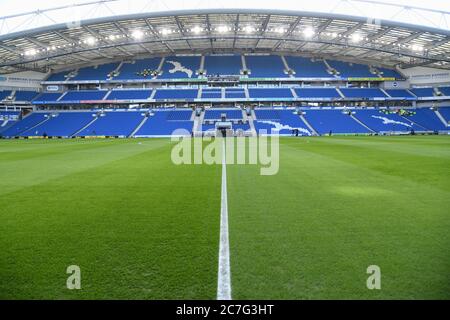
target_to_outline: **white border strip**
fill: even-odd
[[[221,211],[220,234],[219,259],[218,276],[217,300],[231,300],[231,281],[230,266],[229,243],[228,220],[227,193],[227,185],[226,162],[226,150],[225,139],[223,139],[222,162],[222,177],[221,200]]]

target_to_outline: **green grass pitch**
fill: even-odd
[[[450,136],[416,136],[411,137],[348,137],[280,138],[280,168],[277,175],[261,177],[258,165],[227,165],[232,297],[239,299],[450,299]],[[97,140],[60,140],[0,141],[0,299],[216,299],[221,190],[221,165],[174,165],[170,159],[173,143],[168,139]],[[82,290],[68,290],[66,268],[70,265],[80,265]],[[367,268],[370,264],[381,267],[381,290],[366,289]]]

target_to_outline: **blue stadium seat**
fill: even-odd
[[[204,67],[208,75],[239,75],[242,68],[241,55],[212,55],[210,56],[205,56],[205,60]]]
[[[146,77],[138,73],[143,72],[141,71],[147,70],[156,71],[158,68],[162,58],[150,58],[146,59],[142,59],[134,61],[134,63],[124,63],[121,67],[119,71],[119,75],[113,78],[115,80],[122,80],[141,79],[139,80],[146,79],[151,79],[151,76]]]
[[[295,77],[300,78],[331,78],[334,77],[326,71],[326,67],[323,61],[312,61],[308,58],[299,57],[287,56],[285,58],[288,64],[288,66],[296,72]]]
[[[396,98],[415,98],[415,96],[411,95],[407,90],[401,89],[387,89],[385,90],[391,97]]]
[[[220,99],[222,94],[222,92],[221,88],[216,88],[218,89],[202,89],[201,99]]]
[[[385,98],[387,97],[380,89],[376,88],[340,88],[340,90],[344,95],[345,97],[350,98],[359,98],[363,99],[378,98]]]
[[[407,119],[428,130],[433,131],[442,131],[449,130],[449,128],[443,124],[441,120],[437,116],[434,111],[428,108],[418,108],[414,110],[415,114],[404,116]]]
[[[355,110],[355,117],[366,125],[373,130],[377,132],[409,132],[412,128],[416,131],[424,131],[424,128],[416,125],[404,118],[394,113],[386,113],[379,110],[373,109],[369,109],[367,110]]]
[[[450,107],[440,107],[439,109],[439,113],[443,116],[446,121],[447,119],[447,122],[450,122]]]
[[[138,90],[112,90],[110,94],[106,99],[107,100],[147,100],[151,96],[152,90],[148,89],[143,90],[142,89]]]
[[[227,121],[228,120],[241,120],[242,118],[242,111],[239,109],[207,109],[205,113],[205,115],[204,119],[207,120],[220,120],[222,114],[226,114]]]
[[[2,135],[8,137],[20,136],[21,133],[30,129],[47,119],[48,119],[48,113],[44,113],[36,112],[37,113],[32,113],[16,123],[12,126],[3,132]]]
[[[99,80],[107,80],[108,76],[108,74],[115,70],[118,67],[119,63],[110,63],[101,65],[82,68],[79,69],[76,76],[70,79],[72,81],[76,81]]]
[[[107,111],[94,122],[89,126],[77,134],[77,136],[129,136],[137,127],[143,120],[143,116],[141,112],[135,111]]]
[[[329,133],[330,131],[334,134],[356,134],[358,133],[365,134],[372,132],[366,128],[356,121],[349,116],[350,115],[343,114],[342,110],[328,110],[305,110],[305,118],[316,131],[321,135]]]
[[[70,91],[65,94],[60,100],[61,101],[76,101],[101,100],[104,98],[108,91],[106,90],[88,90],[84,91]]]
[[[246,98],[245,94],[245,90],[242,88],[226,88],[225,93],[225,98],[230,99],[244,99]]]
[[[177,99],[188,100],[192,100],[197,98],[198,90],[196,89],[157,89],[154,99],[159,100]]]
[[[193,128],[193,121],[187,120],[168,120],[179,118],[186,119],[188,112],[192,115],[192,111],[182,110],[173,110],[171,111],[154,111],[154,115],[150,117],[138,131],[135,135],[136,137],[155,136],[169,136],[173,134],[177,130],[183,129],[190,134]],[[175,115],[173,114],[180,111],[180,115]]]
[[[25,101],[29,102],[33,100],[39,93],[35,91],[16,91],[15,96],[15,101]]]
[[[300,135],[311,135],[310,131],[300,118],[299,116],[293,113],[293,110],[260,109],[256,109],[255,112],[257,119],[258,120],[254,121],[255,129],[258,134],[265,134],[272,133],[276,132],[282,135],[291,135],[293,129],[298,129]]]
[[[200,69],[200,56],[172,56],[165,59],[162,70],[162,74],[157,78],[161,79],[192,78],[196,78],[199,76],[195,73]]]
[[[359,77],[365,77],[374,78],[378,76],[372,73],[371,73],[368,65],[359,64],[355,63],[351,64],[346,62],[330,60],[327,60],[328,64],[333,68],[340,72],[339,76],[344,78]]]
[[[77,131],[85,126],[94,119],[92,113],[93,112],[60,112],[55,114],[51,115],[49,120],[44,122],[40,125],[30,130],[21,133],[21,136],[43,136],[44,132],[49,137],[53,136],[62,137],[69,137]]]
[[[3,91],[0,91],[0,101],[4,100],[10,96],[11,96],[12,92],[11,90],[7,90]]]
[[[450,96],[450,87],[440,87],[438,88],[441,93],[445,96]]]
[[[274,56],[276,55],[268,56],[264,55],[258,56],[247,55],[249,56],[245,56],[246,64],[251,73],[249,76],[251,78],[285,78],[289,76],[284,73],[285,68],[280,56]]]
[[[409,90],[415,95],[420,98],[425,97],[432,97],[434,96],[434,92],[433,88],[413,88]]]
[[[316,99],[323,98],[336,99],[341,98],[341,97],[335,88],[296,88],[295,91],[298,97],[301,98],[312,98]]]
[[[61,97],[62,93],[48,92],[44,92],[46,93],[42,93],[35,98],[34,99],[33,101],[36,103],[48,103],[55,102]]]
[[[396,70],[379,67],[376,68],[382,73],[382,77],[387,78],[403,79],[404,77],[399,73]]]
[[[291,90],[288,88],[250,88],[248,89],[250,98],[278,98],[276,99],[285,98],[292,99],[293,97]]]

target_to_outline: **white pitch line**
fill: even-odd
[[[226,162],[226,154],[225,139],[223,140],[222,159],[222,177],[221,200],[221,211],[220,234],[219,257],[218,277],[217,300],[231,300],[231,283],[230,264],[229,243],[228,220],[227,193],[227,185]]]

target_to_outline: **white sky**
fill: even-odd
[[[230,8],[248,8],[294,10],[303,11],[328,12],[391,20],[450,30],[450,13],[445,15],[435,13],[413,10],[403,10],[399,8],[351,1],[333,0],[277,0],[159,0],[118,0],[106,5],[110,8],[103,6],[89,6],[60,10],[47,13],[38,17],[29,16],[7,20],[6,22],[0,18],[0,35],[16,31],[25,30],[52,24],[113,15],[187,9]],[[80,3],[92,2],[92,0],[0,0],[0,17],[20,13]],[[446,0],[381,0],[382,2],[412,6],[422,7],[450,12],[450,1]]]

